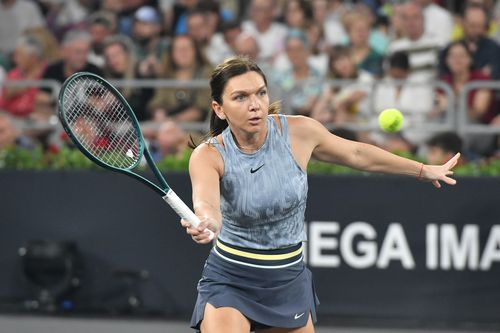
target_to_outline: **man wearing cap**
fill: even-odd
[[[166,39],[161,37],[162,26],[161,21],[161,17],[157,10],[150,6],[142,6],[134,13],[134,20],[132,32],[132,36],[135,46],[136,57],[140,63],[139,70],[142,76],[154,76],[159,73],[159,60],[166,51],[168,46],[168,43]]]

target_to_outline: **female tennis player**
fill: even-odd
[[[311,157],[324,161],[346,165],[360,170],[405,175],[429,181],[439,188],[443,183],[453,185],[457,182],[450,177],[460,154],[455,156],[444,165],[427,165],[397,156],[371,145],[346,140],[332,134],[315,120],[302,116],[285,116],[277,114],[277,106],[269,104],[266,77],[256,64],[243,57],[233,57],[216,67],[211,77],[212,114],[210,139],[197,147],[191,157],[189,170],[192,183],[194,210],[203,222],[195,229],[185,220],[180,221],[195,242],[205,244],[212,242],[205,228],[212,230],[216,236],[215,244],[206,262],[198,288],[198,296],[191,323],[192,327],[204,333],[237,333],[250,331],[276,333],[280,332],[307,333],[314,332],[317,300],[310,272],[303,262],[302,243],[306,240],[304,216],[308,186],[306,172],[308,162]]]

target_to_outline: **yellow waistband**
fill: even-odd
[[[265,260],[279,260],[288,259],[298,255],[302,252],[302,247],[294,251],[289,253],[279,254],[258,254],[244,251],[235,249],[227,246],[218,241],[217,240],[216,246],[225,251],[232,254],[243,257],[252,259]]]

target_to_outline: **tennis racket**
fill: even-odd
[[[64,82],[59,95],[59,118],[66,132],[77,147],[91,160],[105,169],[122,173],[140,181],[158,193],[173,209],[178,215],[196,227],[200,224],[200,220],[170,187],[156,166],[146,145],[138,122],[131,107],[117,89],[104,79],[97,75],[85,72],[80,72],[74,74]],[[133,171],[139,164],[144,156],[161,187],[141,176]],[[214,235],[211,230],[206,229],[212,239]]]

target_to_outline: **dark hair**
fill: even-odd
[[[445,132],[436,135],[430,139],[427,143],[428,146],[433,147],[437,147],[441,149],[446,152],[453,153],[461,152],[463,143],[461,138],[456,133],[452,132]]]
[[[465,50],[471,59],[473,58],[473,54],[469,48],[467,44],[464,40],[457,40],[459,41],[454,41],[447,45],[446,49],[444,51],[444,58],[446,58],[447,57],[450,50],[452,48],[458,45],[459,45],[463,46]]]
[[[391,68],[395,68],[402,69],[407,71],[410,69],[409,58],[407,53],[403,51],[399,51],[394,53],[389,57],[389,67]]]
[[[162,75],[167,78],[173,76],[175,71],[178,70],[177,64],[175,62],[173,56],[174,44],[178,39],[185,38],[189,40],[194,50],[195,54],[195,65],[200,68],[204,66],[208,66],[209,64],[200,47],[196,41],[190,35],[184,34],[180,34],[173,37],[167,50],[167,54],[163,57],[164,61]]]
[[[352,59],[351,58],[351,49],[347,46],[340,45],[336,45],[329,48],[328,53],[329,60],[328,61],[328,77],[331,79],[335,79],[340,77],[339,73],[337,73],[333,65],[333,63],[344,57]]]
[[[220,5],[217,1],[209,0],[203,0],[205,1],[200,1],[196,8],[203,12],[208,13],[206,12],[211,12],[218,15],[220,14]]]
[[[235,29],[241,29],[241,21],[237,20],[229,20],[231,21],[226,21],[221,23],[221,32],[225,33],[226,32]]]
[[[455,41],[450,43],[442,52],[444,63],[444,67],[446,71],[446,73],[451,73],[451,71],[448,65],[446,60],[448,56],[451,49],[456,46],[462,46],[465,50],[471,60],[474,58],[472,53],[467,44],[464,40],[458,40],[460,41]],[[471,71],[473,68],[473,62],[472,60],[471,62],[470,67]]]
[[[102,10],[96,12],[89,16],[87,20],[89,25],[102,25],[106,27],[108,29],[113,31],[116,30],[116,17],[114,13],[107,11]]]
[[[300,8],[304,15],[304,19],[305,21],[309,21],[313,19],[313,9],[311,4],[310,1],[306,0],[293,0],[297,2]],[[292,1],[289,1],[285,2],[284,6],[285,12],[288,8],[288,7]]]
[[[248,58],[243,56],[236,56],[227,59],[216,67],[212,73],[210,81],[211,95],[212,100],[216,102],[220,105],[223,105],[223,100],[222,96],[225,88],[229,80],[232,78],[252,71],[258,73],[263,79],[266,86],[267,86],[267,80],[265,75],[257,64]],[[210,131],[207,137],[213,137],[219,135],[228,125],[227,121],[219,118],[212,109],[210,117]],[[279,113],[279,103],[274,103],[269,106],[269,114]]]
[[[481,4],[477,3],[466,3],[463,8],[462,13],[462,18],[464,18],[469,10],[479,10],[483,12],[486,18],[486,23],[487,25],[490,18],[490,14],[486,8]]]
[[[112,45],[120,45],[124,51],[128,54],[130,54],[134,52],[134,46],[133,42],[130,38],[125,35],[111,35],[113,36],[109,36],[104,40],[104,44],[103,48],[106,48]]]

